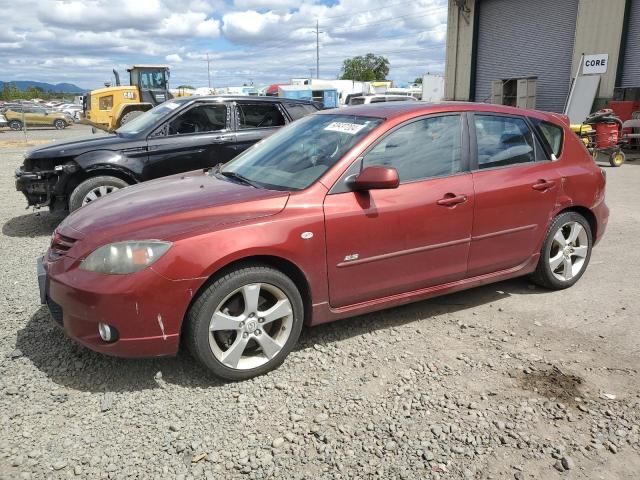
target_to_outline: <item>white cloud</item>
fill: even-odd
[[[336,0],[329,6],[317,0],[228,0],[108,0],[0,0],[2,24],[12,26],[0,30],[0,80],[29,79],[52,82],[69,81],[89,88],[99,86],[111,76],[111,69],[115,67],[121,72],[134,63],[177,63],[172,72],[172,84],[207,85],[206,57],[208,52],[214,85],[242,84],[252,80],[258,83],[287,82],[291,77],[308,76],[310,68],[315,68],[315,20],[320,19],[320,68],[323,78],[336,78],[344,58],[370,52],[387,56],[391,64],[390,78],[410,80],[428,71],[443,71],[447,0],[366,0]]]

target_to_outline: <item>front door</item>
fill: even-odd
[[[236,155],[235,146],[235,134],[229,127],[230,123],[227,106],[223,103],[199,103],[183,112],[148,137],[148,161],[143,175],[145,180],[198,169],[213,167],[219,163],[226,163]]]
[[[528,122],[522,117],[491,114],[474,114],[471,118],[471,134],[474,188],[476,199],[472,241],[469,259],[468,276],[475,276],[515,267],[527,261],[535,254],[543,238],[555,204],[560,184],[560,178],[553,161],[549,160]]]
[[[366,152],[361,161],[363,168],[375,165],[394,167],[398,172],[401,183],[397,189],[354,192],[344,189],[344,183],[337,184],[325,200],[326,243],[329,278],[330,303],[332,307],[341,307],[457,280],[465,276],[472,224],[474,196],[472,178],[467,167],[467,135],[459,114],[449,114],[421,118],[397,127]]]

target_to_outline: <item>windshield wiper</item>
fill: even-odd
[[[260,188],[259,186],[239,173],[231,171],[218,171],[220,172],[216,172],[228,178],[232,178],[252,187],[256,188]]]

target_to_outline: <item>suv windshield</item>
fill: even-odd
[[[185,101],[175,101],[171,100],[163,103],[151,109],[130,121],[116,130],[116,133],[121,134],[125,136],[129,136],[137,134],[152,126],[157,125],[169,114],[183,105]]]
[[[252,147],[223,167],[220,173],[226,176],[233,176],[244,179],[252,185],[275,190],[301,190],[307,188],[318,179],[361,139],[376,127],[382,123],[383,119],[350,115],[311,115],[293,123]]]

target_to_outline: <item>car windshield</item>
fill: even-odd
[[[376,127],[382,123],[383,119],[350,115],[310,115],[293,123],[255,145],[233,160],[220,170],[219,174],[244,180],[255,186],[275,190],[301,190],[307,188],[318,179],[361,139]]]
[[[134,135],[139,133],[154,125],[158,125],[166,117],[172,112],[182,106],[184,102],[180,101],[167,101],[151,109],[130,121],[116,130],[117,133],[126,136]]]

